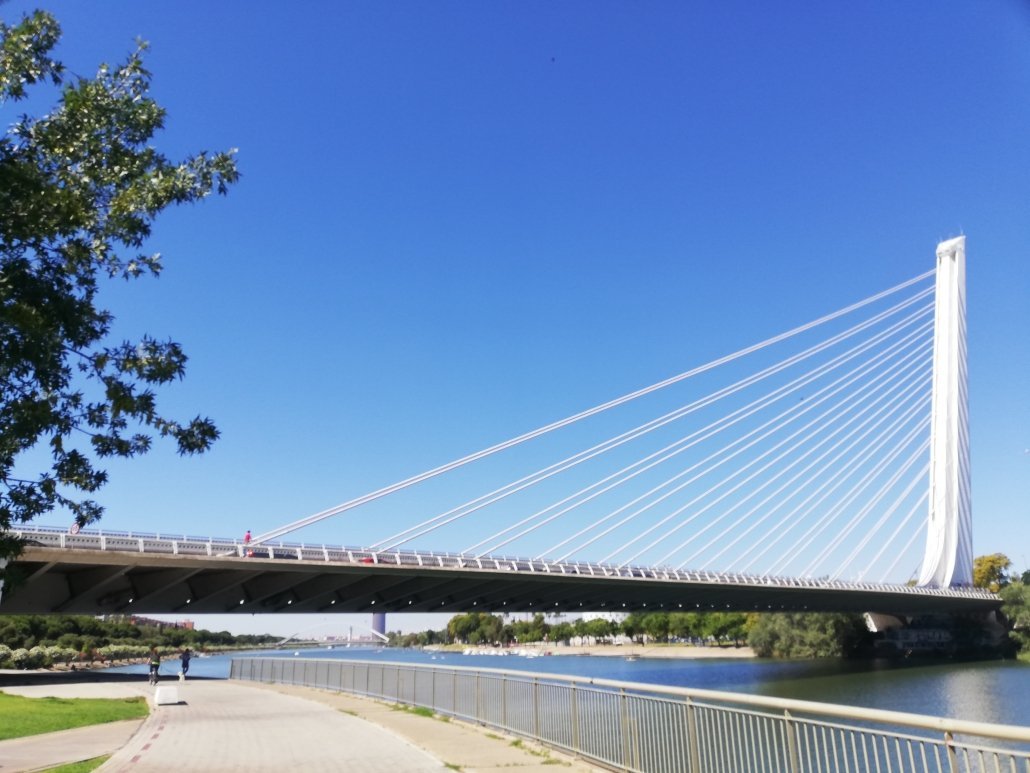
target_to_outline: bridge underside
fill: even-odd
[[[869,611],[900,615],[988,611],[1001,603],[990,598],[972,598],[924,589],[841,589],[655,579],[647,577],[598,577],[488,570],[331,563],[217,556],[195,557],[107,553],[28,547],[14,566],[22,581],[14,589],[5,589],[0,604],[0,613],[45,614],[172,614],[380,612],[545,612],[665,610],[810,611]]]

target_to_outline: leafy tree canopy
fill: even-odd
[[[748,642],[758,656],[791,658],[840,657],[859,646],[869,636],[861,615],[856,614],[792,612],[761,614],[754,616],[748,636]]]
[[[996,593],[1003,587],[1009,583],[1009,578],[1006,573],[1013,563],[1006,555],[1000,553],[975,557],[973,563],[973,583],[974,587],[986,588]]]
[[[1010,628],[1008,632],[1009,637],[1024,654],[1030,652],[1030,585],[1021,580],[1016,580],[1000,589],[999,594],[1003,601],[1002,610]]]
[[[150,73],[143,67],[143,43],[119,66],[100,65],[95,78],[69,78],[52,52],[60,37],[60,27],[52,15],[38,10],[10,26],[0,21],[0,104],[7,108],[27,96],[31,88],[53,84],[61,91],[55,107],[41,118],[4,116],[10,124],[0,140],[0,560],[16,555],[20,547],[5,530],[57,508],[66,508],[81,526],[100,517],[103,508],[87,497],[108,481],[101,460],[111,457],[132,457],[150,450],[153,435],[171,437],[181,455],[205,451],[219,434],[211,419],[198,416],[183,423],[160,415],[152,387],[182,378],[187,357],[177,343],[150,338],[113,344],[107,340],[113,315],[96,304],[101,280],[115,278],[132,279],[161,272],[161,257],[144,249],[156,216],[168,206],[198,201],[213,192],[223,193],[239,178],[232,152],[210,154],[203,152],[176,163],[149,144],[165,121],[165,111],[149,97]],[[51,457],[38,468],[25,470],[24,452],[45,444]]]

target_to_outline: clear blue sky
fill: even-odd
[[[1019,568],[1030,567],[1030,268],[1030,9],[1017,2],[882,2],[859,3],[651,2],[489,3],[49,3],[66,32],[59,53],[72,72],[91,75],[99,61],[120,61],[138,36],[150,41],[155,96],[170,114],[158,145],[172,157],[237,146],[243,178],[228,197],[168,213],[152,239],[167,265],[162,278],[112,286],[104,299],[126,338],[148,333],[181,340],[191,358],[186,380],[163,391],[163,407],[184,418],[200,411],[215,418],[224,436],[209,455],[181,460],[166,446],[142,460],[112,465],[103,527],[237,536],[248,528],[261,532],[674,374],[850,303],[933,267],[936,241],[967,233],[975,551],[1009,553]],[[298,535],[299,539],[355,544],[384,534],[345,517]],[[290,633],[319,620],[200,620],[207,627]],[[0,8],[8,21],[34,5],[15,0]],[[389,627],[424,628],[415,617]]]

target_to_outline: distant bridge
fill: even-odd
[[[434,612],[484,612],[671,611],[870,611],[901,615],[984,612],[998,608],[1001,600],[986,590],[971,588],[935,588],[828,580],[763,577],[728,573],[498,557],[483,558],[415,551],[374,552],[367,549],[281,543],[251,547],[237,540],[147,534],[100,532],[68,533],[58,529],[34,528],[15,532],[30,544],[16,563],[24,584],[0,599],[1,613],[167,613]]]

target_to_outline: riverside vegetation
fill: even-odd
[[[118,616],[102,619],[88,616],[38,615],[0,615],[0,668],[26,669],[99,664],[145,658],[153,645],[163,655],[176,653],[187,647],[199,653],[264,646],[278,641],[278,637],[267,635],[233,635],[226,631],[214,632],[201,629],[188,629],[154,621],[132,622],[131,618]]]
[[[750,646],[759,657],[823,657],[848,655],[868,643],[869,635],[861,615],[830,613],[777,613],[769,614],[726,612],[635,612],[618,621],[601,619],[548,622],[543,614],[535,614],[532,619],[507,622],[504,618],[487,613],[474,612],[453,617],[445,630],[391,635],[391,644],[398,646],[420,646],[442,644],[492,645],[501,646],[544,643],[565,644],[580,643],[602,645],[628,640],[637,643],[691,644],[699,646],[728,647]]]

